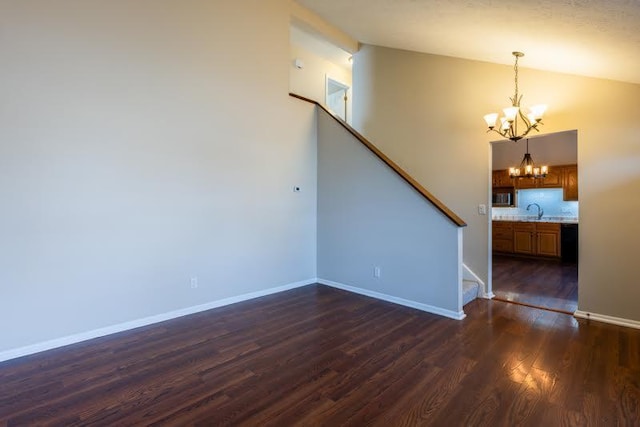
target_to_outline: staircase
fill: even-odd
[[[378,298],[386,298],[391,301],[408,304],[412,307],[460,320],[466,317],[461,305],[460,286],[462,267],[462,230],[466,223],[368,140],[345,122],[316,101],[291,93],[291,97],[316,105],[317,159],[317,270],[322,272],[324,280],[346,287],[338,278],[344,277],[351,283],[362,283],[373,288],[348,287]],[[406,252],[423,253],[432,252],[437,255],[408,268],[396,277],[387,275],[385,281],[370,286],[370,276],[362,272],[370,270],[370,261],[366,261],[365,256],[385,257],[389,264],[397,263],[395,256]],[[380,204],[369,195],[373,193],[385,200],[385,205],[398,205],[398,221],[389,221],[390,208],[380,209]],[[423,283],[427,290],[418,292],[414,289],[397,289],[405,282]],[[374,231],[379,246],[367,239],[355,238],[351,236],[369,236]],[[418,300],[406,300],[393,295],[397,292],[415,296]],[[433,304],[441,301],[443,295],[454,295],[441,306]],[[442,240],[446,240],[449,251],[441,251]],[[424,214],[424,199],[431,205]],[[438,269],[437,278],[428,271]],[[406,211],[420,209],[415,215]],[[415,226],[406,221],[418,221]],[[439,239],[432,238],[435,232]],[[409,257],[417,261],[418,257]]]
[[[479,295],[479,284],[475,281],[463,280],[463,306],[476,299]]]

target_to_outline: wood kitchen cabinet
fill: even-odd
[[[563,174],[563,199],[566,201],[578,201],[578,170],[577,165],[572,165],[564,167]]]
[[[542,256],[557,257],[561,257],[560,246],[560,224],[556,223],[536,223],[536,254]]]
[[[538,188],[559,188],[563,187],[564,167],[550,167],[547,176],[539,180]]]
[[[492,187],[513,187],[514,185],[512,178],[509,175],[508,170],[493,170],[492,173]]]
[[[536,251],[535,239],[536,229],[536,224],[527,222],[514,223],[514,253],[520,254],[535,255]]]
[[[516,178],[515,181],[515,185],[516,189],[524,189],[537,188],[538,184],[538,180],[533,178]]]
[[[492,247],[493,251],[497,252],[508,253],[513,253],[513,222],[505,221],[494,221],[492,229]]]
[[[560,239],[560,223],[530,222],[494,221],[492,231],[493,251],[498,253],[515,254],[530,256],[552,257],[557,258],[561,256]]]

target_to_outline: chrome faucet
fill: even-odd
[[[544,213],[543,209],[536,203],[532,203],[527,206],[526,210],[529,211],[531,206],[536,206],[538,209],[537,219],[540,220],[542,217]]]

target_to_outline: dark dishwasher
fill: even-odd
[[[562,224],[561,229],[561,256],[562,262],[569,263],[576,263],[578,260],[578,224]]]

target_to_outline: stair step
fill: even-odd
[[[479,293],[479,286],[477,282],[468,281],[464,280],[463,283],[463,306],[474,300],[478,297]]]

